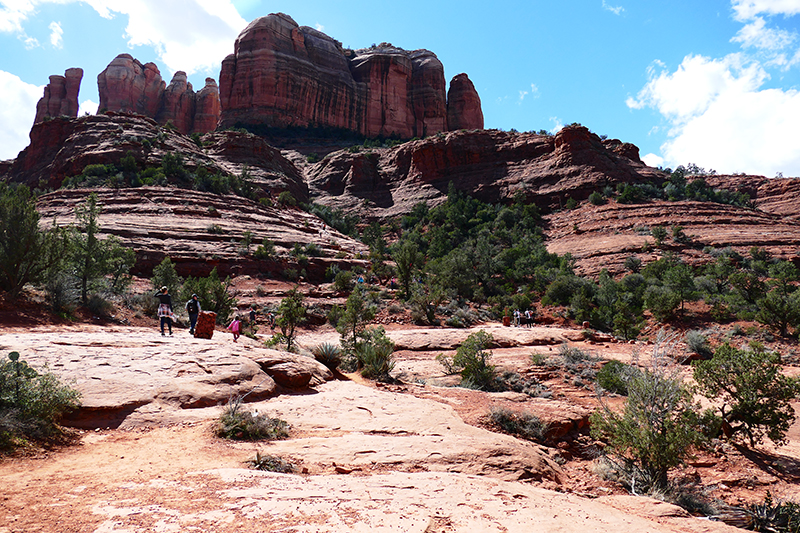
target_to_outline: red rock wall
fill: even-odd
[[[447,130],[448,118],[443,65],[431,51],[423,50],[409,52],[385,43],[375,47],[358,51],[344,50],[339,42],[316,30],[300,26],[286,14],[274,14],[254,20],[239,36],[232,53],[223,61],[220,77],[220,98],[222,107],[221,128],[244,124],[278,127],[297,126],[305,127],[318,126],[348,129],[369,137],[385,136],[420,137]],[[473,114],[477,103],[481,126],[480,101],[476,92],[469,110]],[[475,124],[474,117],[467,121]]]
[[[60,116],[77,117],[79,106],[78,98],[83,72],[81,68],[71,68],[66,71],[64,76],[56,75],[50,76],[50,83],[45,87],[43,96],[37,104],[34,124],[42,121],[47,117],[56,117]]]
[[[206,78],[205,83],[205,87],[196,93],[196,97],[194,123],[193,131],[200,133],[207,133],[215,130],[219,121],[221,113],[220,93],[216,81],[212,78]]]
[[[193,129],[195,110],[195,95],[192,85],[188,81],[186,73],[182,71],[177,71],[164,91],[160,111],[156,119],[159,124],[165,124],[169,121],[181,132],[185,134],[191,133]]]

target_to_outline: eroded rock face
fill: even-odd
[[[157,67],[154,63],[143,64],[128,54],[119,54],[98,77],[98,87],[100,98],[99,111],[136,113],[155,119],[161,126],[171,122],[178,131],[185,134],[196,132],[205,133],[212,131],[216,128],[220,113],[219,92],[213,79],[207,78],[205,87],[200,93],[196,94],[184,71],[176,72],[169,85],[165,84]]]
[[[457,74],[451,81],[447,97],[447,114],[448,130],[455,131],[462,129],[483,129],[484,123],[480,98],[472,82],[466,74]]]
[[[143,64],[128,54],[120,54],[98,75],[99,111],[129,112],[141,114],[151,118],[155,118],[162,105],[163,94],[166,87],[158,68],[154,63]]]
[[[233,53],[223,61],[220,77],[220,96],[223,109],[221,127],[256,124],[282,128],[286,126],[343,128],[370,137],[395,135],[403,138],[430,135],[447,129],[447,114],[443,66],[434,54],[426,50],[406,51],[386,43],[367,49],[354,51],[344,50],[339,42],[312,28],[298,26],[291,17],[279,13],[256,19],[238,36]]]
[[[37,104],[34,123],[38,123],[49,117],[65,116],[70,117],[77,117],[79,106],[78,98],[83,72],[82,68],[71,68],[66,71],[64,76],[56,75],[50,76],[50,81],[44,90],[44,94]]]
[[[434,206],[444,200],[450,183],[460,190],[490,203],[513,197],[519,192],[543,207],[557,207],[570,197],[580,200],[608,184],[627,182],[658,181],[664,174],[641,163],[635,146],[612,141],[604,141],[581,125],[563,128],[556,136],[488,130],[453,132],[403,144],[391,149],[374,150],[370,153],[335,152],[306,170],[311,195],[321,195],[323,203],[357,212],[368,217],[385,217],[408,213],[416,202],[425,201]]]

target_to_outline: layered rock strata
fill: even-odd
[[[66,70],[64,76],[54,75],[49,77],[50,82],[44,89],[43,97],[37,103],[34,123],[40,122],[47,118],[62,116],[77,117],[79,106],[78,98],[83,72],[82,68],[71,68]]]
[[[253,21],[237,38],[233,53],[223,60],[220,76],[220,96],[223,110],[220,124],[222,128],[238,125],[256,125],[279,128],[292,127],[316,127],[345,129],[369,137],[421,137],[447,130],[448,115],[443,65],[429,50],[406,51],[386,43],[357,51],[345,50],[339,42],[314,29],[300,26],[286,14],[273,14]]]
[[[136,113],[155,119],[161,126],[170,123],[180,132],[186,134],[195,132],[204,133],[212,131],[216,128],[221,110],[218,89],[213,79],[207,79],[205,88],[196,94],[184,71],[176,72],[169,85],[166,85],[157,66],[153,63],[143,64],[128,54],[119,54],[98,77],[98,88],[100,99],[99,111]]]

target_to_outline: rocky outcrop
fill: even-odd
[[[71,68],[66,70],[64,76],[56,75],[50,76],[50,83],[45,87],[43,96],[37,103],[34,123],[40,122],[47,118],[62,116],[71,117],[77,117],[79,106],[78,98],[83,72],[82,68]]]
[[[98,89],[100,97],[99,111],[123,112],[140,114],[156,120],[160,125],[165,125],[169,122],[180,132],[186,134],[195,132],[202,133],[213,131],[216,127],[221,109],[215,82],[208,78],[201,98],[196,94],[184,71],[176,72],[169,85],[165,84],[158,68],[154,63],[143,64],[128,54],[119,54],[98,77]]]
[[[447,97],[447,130],[456,131],[462,129],[484,129],[484,119],[482,111],[480,98],[473,84],[466,74],[457,74],[451,81]]]
[[[205,87],[196,93],[193,131],[200,133],[212,132],[216,129],[221,113],[221,106],[219,89],[215,80],[209,77],[205,81]]]
[[[663,173],[642,163],[635,146],[612,141],[604,141],[581,125],[564,128],[554,136],[489,130],[452,132],[406,143],[391,149],[380,149],[367,153],[335,152],[306,170],[311,194],[327,205],[353,211],[370,218],[386,217],[408,213],[416,202],[424,201],[434,205],[445,199],[450,182],[459,190],[488,202],[496,202],[511,198],[519,192],[542,207],[558,207],[571,197],[577,200],[585,199],[595,190],[621,182],[657,181],[663,179]]]
[[[166,153],[180,154],[188,172],[196,172],[201,166],[210,174],[246,176],[250,184],[260,191],[260,196],[276,195],[287,190],[299,201],[306,202],[308,197],[307,187],[298,169],[275,149],[270,147],[260,138],[246,133],[226,132],[207,134],[203,139],[206,145],[202,148],[187,136],[160,128],[154,120],[137,115],[108,113],[72,119],[60,118],[35,124],[30,133],[31,144],[21,152],[7,173],[13,181],[24,183],[31,187],[41,187],[44,182],[48,188],[58,189],[65,178],[81,174],[86,166],[92,164],[118,164],[130,152],[133,156],[139,170],[160,166]],[[188,186],[174,177],[167,178],[175,185]]]
[[[143,64],[128,54],[120,54],[98,75],[99,109],[101,113],[107,111],[136,113],[152,118],[156,117],[161,107],[165,85],[158,68],[154,63]]]
[[[252,125],[282,128],[289,127],[316,127],[345,129],[368,137],[393,136],[408,138],[433,134],[447,129],[447,112],[443,66],[433,53],[426,50],[406,51],[387,43],[356,51],[344,50],[339,42],[312,28],[298,26],[292,18],[284,14],[273,14],[255,20],[239,35],[232,54],[223,61],[220,77],[220,93],[222,108],[221,126]]]

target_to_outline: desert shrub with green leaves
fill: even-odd
[[[264,471],[283,473],[294,473],[297,469],[295,465],[289,461],[276,456],[265,454],[263,455],[257,450],[256,457],[246,462],[250,466],[254,469]]]
[[[541,443],[545,440],[547,433],[547,424],[544,423],[535,415],[526,411],[517,412],[503,407],[493,407],[488,416],[489,422],[494,426],[506,433],[526,439]]]
[[[11,352],[6,360],[0,361],[0,451],[6,451],[33,442],[44,442],[61,434],[58,422],[63,415],[79,406],[80,393],[69,386],[62,383],[57,376],[45,368],[38,371],[21,360],[18,352]]]
[[[494,343],[492,335],[483,330],[469,335],[457,349],[456,354],[451,358],[441,353],[436,359],[450,373],[461,373],[461,386],[473,389],[491,391],[496,389],[496,369],[489,362],[493,353],[487,349]]]
[[[628,385],[630,381],[638,372],[637,368],[617,360],[611,360],[598,371],[596,376],[597,384],[605,390],[613,393],[628,396]]]
[[[215,425],[215,434],[219,437],[228,439],[253,441],[260,440],[275,440],[287,438],[289,434],[289,426],[287,422],[277,418],[272,418],[264,414],[251,412],[243,407],[243,397],[237,396],[230,399]]]
[[[335,370],[342,363],[342,351],[339,346],[329,343],[324,343],[313,347],[312,352],[316,360],[331,370]]]

